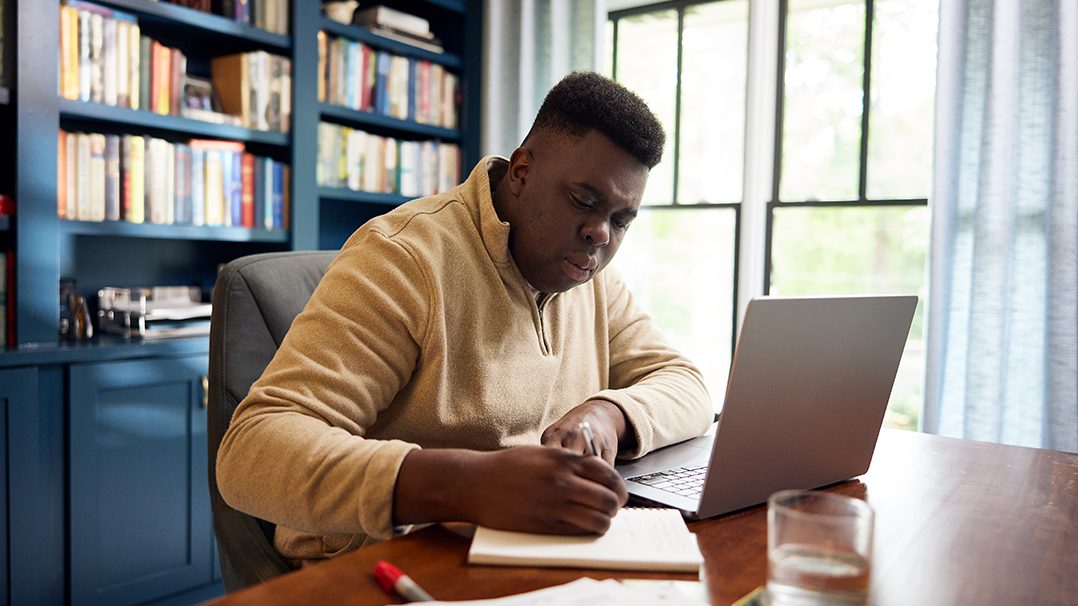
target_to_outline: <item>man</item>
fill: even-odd
[[[448,192],[409,203],[362,226],[344,245],[268,367],[238,408],[218,454],[217,478],[222,495],[231,506],[277,524],[275,547],[294,562],[324,558],[406,531],[409,524],[463,520],[497,528],[553,533],[603,533],[627,495],[611,462],[701,434],[709,425],[712,409],[698,369],[668,345],[613,271],[602,271],[615,255],[640,204],[649,171],[661,158],[664,134],[656,118],[639,98],[613,81],[592,73],[573,73],[551,89],[528,136],[510,158],[485,157],[463,184]],[[593,427],[600,457],[588,456],[578,425],[585,420]]]

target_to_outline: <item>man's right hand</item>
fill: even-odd
[[[520,446],[499,451],[485,452],[450,449],[414,450],[406,456],[399,471],[394,496],[394,519],[397,524],[449,521],[468,521],[491,528],[550,534],[602,534],[608,529],[611,519],[627,499],[624,483],[611,465],[598,457],[576,454],[565,449],[539,446]]]

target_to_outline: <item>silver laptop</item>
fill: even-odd
[[[775,491],[790,488],[815,488],[861,475],[868,469],[917,303],[917,296],[845,296],[837,297],[761,297],[750,301],[733,357],[725,401],[714,433],[661,449],[638,460],[616,465],[630,494],[645,501],[680,508],[689,518],[706,518],[762,503]]]

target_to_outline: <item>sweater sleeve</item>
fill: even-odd
[[[218,453],[216,473],[222,496],[232,507],[292,529],[318,534],[364,533],[376,538],[392,537],[392,499],[397,473],[406,453],[419,446],[400,441],[364,439],[365,433],[411,377],[428,323],[427,283],[414,258],[401,245],[376,232],[365,230],[356,234],[329,267],[304,310],[296,318],[273,359],[237,409]]]
[[[637,458],[655,449],[700,435],[706,431],[713,419],[713,408],[700,371],[688,359],[669,344],[651,318],[636,306],[630,292],[618,274],[608,267],[603,272],[609,343],[609,388],[592,396],[611,401],[621,408],[637,438],[635,451],[619,454],[626,458]]]

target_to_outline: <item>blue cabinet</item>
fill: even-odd
[[[20,595],[18,583],[13,583],[9,572],[11,565],[18,562],[18,548],[28,546],[15,544],[13,540],[20,526],[18,518],[21,506],[33,496],[17,491],[21,483],[25,488],[28,469],[21,465],[23,461],[32,461],[35,449],[24,441],[33,438],[33,411],[37,401],[37,378],[35,369],[12,369],[0,371],[0,486],[5,487],[0,498],[0,531],[0,562],[0,601],[7,603],[16,603],[15,597]]]
[[[204,380],[209,360],[203,355],[70,365],[68,378],[69,408],[70,601],[72,605],[133,604],[157,600],[214,583],[215,566],[207,483],[206,410]]]

